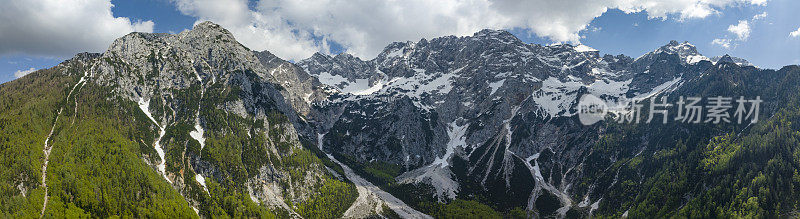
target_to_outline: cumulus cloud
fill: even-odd
[[[199,18],[196,23],[208,20],[218,23],[233,33],[237,40],[253,50],[268,50],[282,57],[297,60],[309,57],[314,51],[328,51],[327,43],[316,43],[322,40],[316,40],[309,30],[302,30],[292,25],[278,14],[262,13],[248,9],[247,0],[173,0],[181,13]]]
[[[737,5],[766,5],[766,0],[687,0],[675,1],[653,0],[526,0],[405,0],[401,1],[387,0],[261,0],[249,6],[247,0],[172,0],[183,14],[195,17],[200,21],[209,20],[219,23],[230,30],[243,44],[255,50],[268,50],[283,58],[297,60],[309,57],[315,51],[329,52],[328,42],[334,42],[342,46],[350,53],[363,58],[371,58],[378,54],[388,43],[449,35],[469,35],[484,28],[503,29],[521,28],[539,36],[548,38],[556,42],[578,42],[581,38],[578,33],[587,28],[590,22],[610,9],[619,9],[627,13],[646,12],[650,18],[687,20],[706,17],[718,13],[720,8]]]
[[[735,40],[741,42],[748,40],[752,31],[752,24],[756,23],[756,21],[766,18],[768,15],[767,11],[759,14],[754,15],[750,20],[739,20],[737,24],[733,24],[728,26],[727,31],[736,36]],[[739,44],[735,42],[734,43],[734,39],[722,38],[717,38],[719,39],[714,39],[711,43],[727,49],[735,47]],[[761,2],[757,1],[753,1],[753,4],[765,4],[767,1]]]
[[[20,78],[33,72],[37,70],[34,68],[29,68],[31,69],[23,70],[19,70],[14,73],[14,77],[16,78]]]
[[[749,22],[746,20],[740,20],[738,24],[734,25],[730,25],[728,28],[728,31],[736,35],[739,40],[746,40],[749,38],[751,30]]]
[[[800,37],[800,28],[798,28],[798,29],[789,33],[790,38],[791,37],[796,37],[794,38]]]
[[[731,40],[729,39],[723,39],[717,38],[719,39],[714,39],[712,42],[712,44],[720,46],[724,48],[729,49],[731,46]]]
[[[764,13],[758,14],[753,16],[752,20],[755,20],[753,21],[765,18],[769,15],[768,14],[767,12],[762,12]]]
[[[133,31],[144,32],[152,32],[154,24],[152,21],[133,21],[124,17],[114,17],[111,10],[113,6],[109,0],[9,0],[3,2],[0,8],[0,55],[19,54],[42,56],[70,56],[76,53],[85,51],[96,52],[103,52],[114,39]]]

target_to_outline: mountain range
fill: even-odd
[[[704,57],[691,43],[674,41],[636,58],[623,55],[605,55],[585,45],[541,45],[525,43],[504,30],[483,30],[471,36],[450,36],[391,44],[370,61],[344,53],[333,56],[319,53],[295,63],[280,59],[268,51],[253,51],[237,42],[231,33],[215,23],[205,22],[179,34],[132,33],[116,40],[104,53],[82,53],[58,65],[0,85],[0,209],[5,217],[140,217],[419,218],[740,217],[789,217],[798,215],[800,189],[800,96],[800,66],[787,66],[777,70],[761,69],[736,56]],[[675,103],[686,97],[759,97],[763,102],[756,123],[618,123],[611,118],[589,126],[579,122],[579,100],[590,94],[612,107],[640,99],[646,109],[657,99]]]

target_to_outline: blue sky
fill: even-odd
[[[735,4],[717,8],[714,13],[703,18],[682,19],[680,13],[669,14],[664,18],[648,18],[648,11],[629,13],[616,9],[610,9],[590,21],[587,28],[579,32],[581,43],[599,50],[603,54],[624,54],[634,58],[660,47],[671,40],[688,41],[698,47],[699,52],[709,57],[728,54],[746,59],[758,66],[766,68],[777,68],[792,64],[800,64],[800,37],[790,37],[789,33],[800,28],[800,18],[796,15],[800,7],[800,1],[786,0],[771,0],[764,5],[744,4]],[[210,20],[220,23],[224,26],[237,23],[212,13],[205,13],[209,10],[188,3],[180,8],[179,3],[189,0],[155,0],[121,1],[112,0],[111,12],[113,17],[129,18],[130,23],[143,24],[138,28],[158,32],[175,33],[188,29],[198,20]],[[386,44],[386,37],[376,36],[372,48],[356,48],[358,45],[344,46],[359,40],[348,40],[339,33],[319,31],[318,26],[308,26],[315,30],[306,35],[293,35],[301,39],[261,44],[257,34],[255,37],[236,35],[242,31],[231,30],[238,39],[251,48],[263,47],[280,55],[286,45],[306,43],[300,53],[284,52],[289,57],[302,57],[308,54],[308,50],[320,49],[333,54],[347,50],[368,58],[374,54],[378,46]],[[60,53],[28,52],[24,48],[0,54],[0,83],[13,80],[17,71],[46,68],[51,67],[68,58],[79,51],[66,50]],[[544,44],[551,44],[556,35],[536,29],[527,28],[523,27],[505,28],[525,42]],[[389,41],[406,40],[416,41],[423,37],[438,36],[436,31],[419,30],[420,34],[415,35],[416,30],[401,30],[395,31],[408,32],[399,36],[395,33]],[[247,14],[247,12],[264,12],[267,7],[250,0],[243,8],[231,8],[233,14]],[[749,33],[744,39],[728,29],[741,21],[747,21]],[[712,43],[715,39],[728,40],[728,48]],[[104,45],[99,45],[85,49],[92,52],[102,52]],[[302,27],[292,26],[291,33],[298,34],[294,28],[302,29]],[[753,17],[766,12],[766,17],[758,18]],[[125,30],[111,35],[119,37]],[[294,18],[298,13],[284,15]],[[297,22],[310,20],[299,17]],[[259,28],[259,23],[255,21],[254,26]],[[152,30],[147,24],[152,21]],[[289,25],[293,21],[287,18]],[[323,21],[320,25],[327,25]]]
[[[635,58],[666,44],[671,40],[688,41],[697,47],[699,52],[708,57],[719,56],[726,54],[743,58],[760,67],[776,69],[786,65],[800,64],[800,38],[791,38],[788,33],[800,27],[800,18],[797,14],[800,9],[800,1],[781,0],[779,1],[770,1],[766,7],[757,6],[751,7],[730,7],[723,10],[718,15],[700,19],[681,21],[670,19],[648,19],[646,13],[639,13],[627,14],[617,10],[610,10],[590,23],[590,30],[582,31],[583,38],[581,42],[596,49],[605,54],[624,54]],[[727,30],[730,25],[737,24],[739,20],[746,20],[767,11],[767,17],[750,23],[751,27],[750,38],[742,42],[735,42],[739,46],[726,48],[710,43],[715,39],[727,37],[732,38],[737,37]],[[527,34],[524,30],[512,30],[513,34],[527,42],[546,44],[551,43],[549,40]],[[600,28],[593,32],[591,28]]]

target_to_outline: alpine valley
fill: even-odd
[[[607,55],[584,45],[538,45],[525,43],[506,31],[484,30],[467,37],[448,36],[415,42],[393,42],[371,61],[344,54],[333,56],[318,54],[293,64],[265,51],[252,51],[236,41],[231,33],[215,23],[205,22],[179,34],[131,33],[117,40],[102,54],[82,53],[58,65],[0,85],[0,218],[68,217],[203,218],[221,217],[298,218],[504,218],[795,217],[800,215],[800,66],[787,66],[777,70],[758,68],[739,58],[729,56],[706,58],[692,44],[673,41],[637,58]],[[637,98],[647,110],[651,99],[676,102],[683,97],[759,97],[762,101],[757,123],[618,123],[610,117],[592,125],[582,125],[578,118],[578,99],[590,94],[613,106]]]

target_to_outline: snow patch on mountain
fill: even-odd
[[[576,81],[572,81],[563,82],[554,77],[550,77],[543,81],[541,89],[534,91],[532,99],[547,115],[555,117],[558,116],[570,116],[569,109],[577,97],[576,93],[580,88],[584,86],[581,82]]]
[[[636,61],[647,57],[651,57],[657,54],[664,53],[670,54],[674,54],[678,55],[683,62],[687,64],[695,64],[703,60],[710,61],[712,60],[704,56],[698,52],[695,46],[687,42],[680,43],[674,40],[666,45],[659,48],[654,51],[645,54],[637,58]]]
[[[685,61],[690,64],[695,64],[699,62],[704,60],[706,61],[710,61],[710,59],[704,56],[700,55],[691,55],[686,57]]]
[[[646,99],[651,97],[662,93],[671,91],[677,88],[680,82],[682,82],[682,77],[677,77],[672,80],[661,84],[655,87],[650,91],[646,93],[637,95],[634,99]]]
[[[346,210],[343,216],[346,218],[353,217],[360,218],[366,216],[373,212],[369,209],[374,209],[374,213],[380,213],[382,210],[382,203],[386,205],[396,213],[403,218],[433,218],[414,209],[407,205],[401,200],[395,197],[389,193],[382,190],[370,182],[356,174],[352,169],[340,162],[330,154],[325,155],[332,161],[342,167],[345,174],[345,177],[355,184],[357,191],[359,195],[355,202]],[[323,144],[324,134],[318,134],[317,139],[318,148],[323,148]]]
[[[411,77],[393,78],[384,90],[396,90],[411,97],[420,97],[424,94],[447,94],[452,88],[451,79],[458,75],[454,73],[438,73],[426,74],[425,69],[414,69],[418,73]]]
[[[456,147],[466,147],[465,135],[468,125],[466,123],[461,126],[457,125],[457,121],[452,121],[448,126],[448,130],[447,130],[450,141],[447,143],[446,154],[442,157],[437,157],[431,165],[441,165],[442,167],[446,167],[450,165],[448,160],[452,155]]]
[[[209,192],[206,185],[205,179],[201,174],[197,174],[195,177],[195,179],[203,188],[206,193],[210,193]]]
[[[388,54],[387,54],[386,58],[389,59],[387,58],[399,57],[403,55],[403,53],[402,49],[395,49],[392,51]]]
[[[138,103],[138,105],[141,111],[154,123],[158,126],[160,127],[159,123],[157,122],[156,121],[149,110],[149,100],[145,100],[142,97]]]
[[[362,89],[363,85],[367,84],[368,86],[368,82],[364,79],[357,79],[358,83],[356,83],[360,86],[356,87],[357,90],[348,92],[357,95],[370,95],[381,90],[384,86],[384,82],[382,81],[377,81],[374,85],[367,87],[369,88]]]
[[[540,167],[538,161],[540,154],[541,153],[537,153],[525,159],[525,164],[528,169],[532,172],[536,181],[536,186],[531,197],[531,200],[535,200],[542,190],[546,190],[550,192],[558,197],[562,205],[562,207],[557,210],[559,216],[564,217],[567,211],[571,208],[573,204],[571,199],[566,189],[563,191],[558,190],[555,186],[547,182],[541,173]]]
[[[505,79],[502,79],[502,80],[494,82],[489,83],[489,86],[491,89],[490,95],[492,95],[505,83]]]
[[[321,83],[331,86],[335,87],[343,83],[348,83],[347,79],[339,75],[331,75],[330,73],[326,72],[322,72],[317,75],[315,75]]]
[[[629,91],[632,79],[624,81],[615,81],[607,79],[601,79],[597,80],[592,83],[587,85],[581,82],[576,78],[572,77],[568,77],[569,80],[564,82],[554,77],[550,77],[543,81],[540,89],[533,92],[532,100],[548,115],[553,117],[564,116],[570,116],[574,114],[569,111],[578,98],[578,90],[585,87],[591,94],[606,100],[607,104],[613,104],[620,100],[625,98],[625,94]]]
[[[596,52],[599,51],[591,47],[581,44],[574,47],[575,51],[580,52]]]
[[[454,180],[452,171],[448,168],[444,167],[440,164],[430,165],[403,173],[395,179],[402,184],[415,184],[424,183],[433,186],[436,191],[434,195],[438,201],[443,202],[455,199],[457,193],[459,189],[459,184]]]
[[[403,184],[412,184],[425,183],[434,187],[437,192],[433,195],[441,202],[455,199],[460,184],[454,180],[452,171],[448,168],[450,165],[449,161],[457,147],[463,147],[467,146],[465,133],[469,124],[457,125],[457,120],[448,124],[448,131],[449,141],[446,146],[446,152],[444,156],[435,158],[434,162],[427,166],[406,172],[397,177],[397,181]]]
[[[194,130],[189,133],[191,137],[199,142],[201,151],[203,149],[205,145],[204,130],[200,124],[198,119],[194,127],[196,129]]]
[[[605,95],[616,97],[624,97],[625,93],[627,93],[629,89],[629,86],[632,81],[632,79],[625,81],[614,81],[605,79],[601,79],[596,81],[588,86],[588,89],[590,93],[596,96],[601,97]]]
[[[165,153],[163,149],[160,144],[160,140],[162,139],[165,134],[165,127],[157,122],[154,118],[149,110],[149,105],[150,101],[143,98],[142,97],[138,103],[139,107],[152,122],[158,126],[160,130],[159,133],[159,137],[155,141],[155,149],[161,160],[161,162],[157,165],[157,169],[170,184],[173,182],[166,176],[165,165]]]
[[[204,131],[204,130],[200,124],[198,119],[196,122],[195,126],[195,130],[194,130],[189,133],[191,137],[199,142],[200,146],[201,153],[202,155],[202,149],[204,148],[205,144],[205,138],[203,137]],[[202,186],[204,190],[208,193],[208,190],[206,186],[205,179],[202,175],[198,173],[195,177],[196,181]]]

